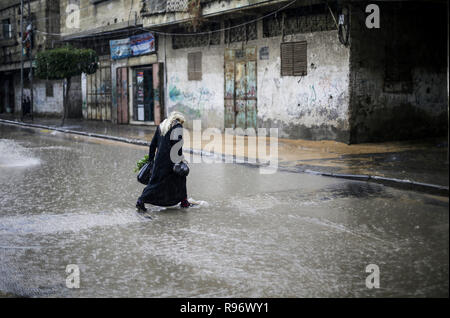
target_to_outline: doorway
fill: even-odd
[[[225,107],[225,128],[240,128],[244,129],[251,128],[256,129],[257,125],[257,84],[256,61],[256,47],[250,47],[243,49],[225,49],[225,99],[224,103]]]
[[[116,70],[117,96],[117,120],[118,124],[128,124],[128,67],[121,67]]]
[[[1,86],[0,89],[0,113],[14,113],[15,109],[14,83],[13,75],[7,75],[5,76],[3,81],[0,81]]]
[[[133,112],[133,120],[138,121],[154,121],[154,107],[153,70],[151,66],[149,67],[141,68],[137,68],[133,70],[134,93]]]

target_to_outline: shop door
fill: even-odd
[[[117,119],[119,124],[128,124],[128,67],[122,67],[117,69],[117,79],[116,77],[117,85]]]
[[[134,75],[133,79],[134,83],[134,100],[133,107],[134,105],[133,118],[136,121],[154,121],[154,107],[153,84],[153,74],[152,67],[148,67],[144,68],[134,69]]]
[[[225,54],[225,128],[241,128],[243,129],[252,128],[256,129],[257,116],[256,73],[256,47],[250,47],[243,49],[226,49]]]

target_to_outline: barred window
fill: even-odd
[[[2,22],[2,35],[3,39],[11,39],[12,37],[12,26],[10,22],[10,19],[4,19]]]
[[[288,35],[323,31],[336,30],[337,28],[334,19],[330,12],[330,8],[334,13],[338,10],[333,3],[328,4],[319,4],[306,7],[302,7],[289,10],[282,14],[277,16],[275,15],[270,16],[263,19],[263,37],[272,37],[284,35]]]
[[[172,35],[172,45],[173,49],[178,49],[194,47],[202,47],[212,45],[219,45],[221,40],[221,36],[220,32],[213,32],[209,33],[209,31],[219,30],[221,26],[220,23],[206,23],[197,31],[202,33],[201,34],[181,35]],[[171,29],[170,32],[175,33],[193,33],[189,28],[177,28],[175,29]]]
[[[202,53],[200,52],[196,52],[192,53],[188,53],[188,80],[191,81],[197,81],[202,80]]]
[[[245,23],[248,21],[240,19],[231,20],[225,25],[232,28],[224,31],[224,35],[225,39],[225,43],[230,43],[246,41],[251,40],[257,40],[257,22],[249,23]]]
[[[298,42],[289,42],[281,43],[281,50],[280,48],[281,56],[281,76],[305,76],[307,73],[307,41],[300,41]]]

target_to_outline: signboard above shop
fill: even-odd
[[[112,40],[110,40],[110,44],[111,58],[113,59],[117,59],[126,58],[131,56],[130,40],[131,39],[127,38],[126,39]]]
[[[110,40],[111,59],[119,59],[137,56],[153,53],[155,52],[155,39],[153,33],[146,33],[137,35],[128,38],[116,40]]]

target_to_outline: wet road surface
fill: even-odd
[[[448,198],[397,190],[377,184],[336,179],[304,174],[281,172],[263,176],[256,168],[233,164],[191,164],[191,172],[188,178],[188,196],[200,204],[191,209],[146,207],[151,211],[144,216],[135,212],[134,203],[144,186],[137,183],[133,169],[137,160],[147,153],[147,148],[37,130],[0,125],[0,294],[39,297],[119,296],[128,297],[337,297],[448,296],[449,223],[448,212]],[[380,268],[380,289],[367,289],[365,267],[374,263]],[[77,264],[80,270],[80,289],[66,288],[67,264]]]

